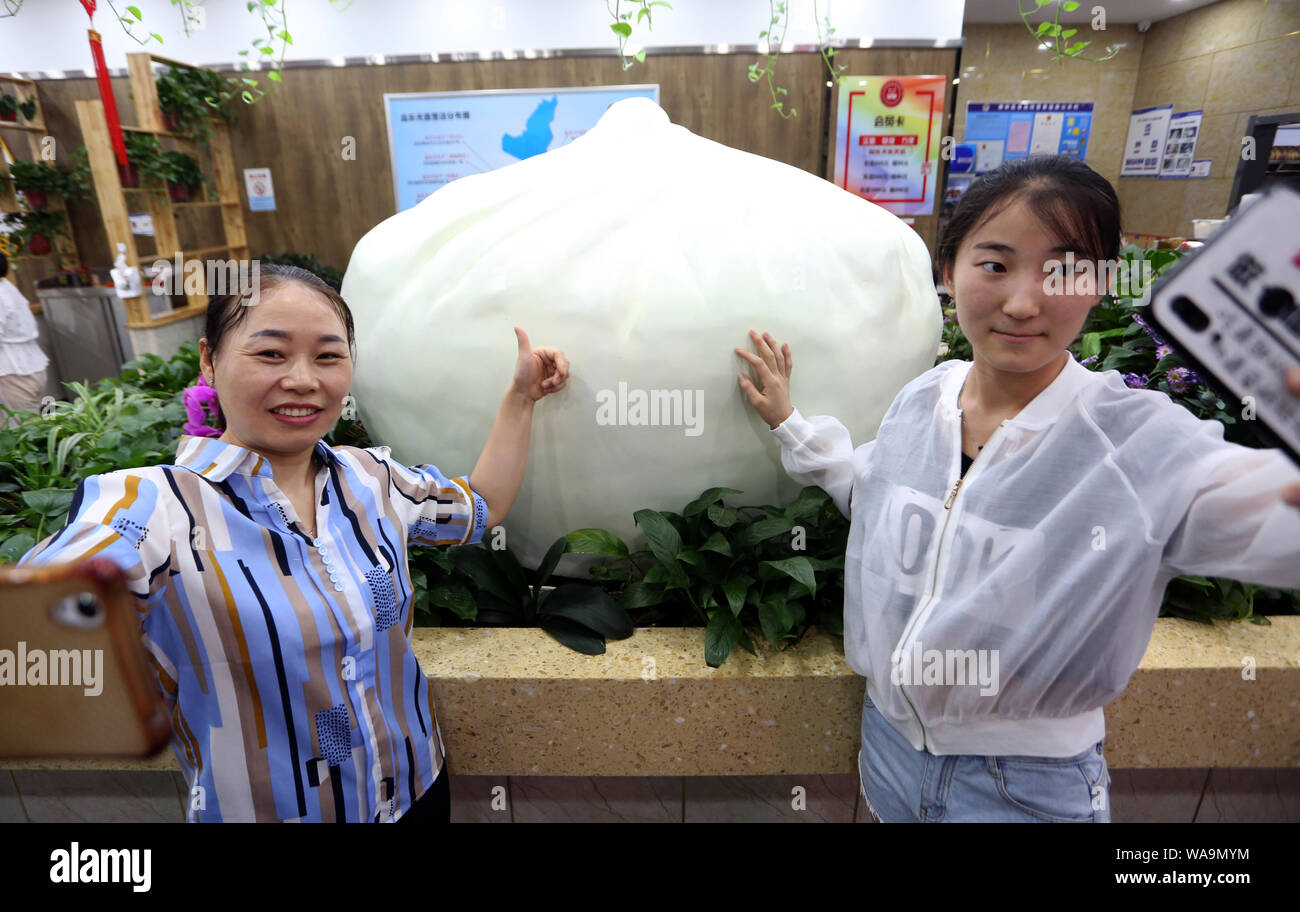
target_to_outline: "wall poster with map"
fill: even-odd
[[[467,175],[489,171],[567,144],[593,127],[611,104],[629,97],[644,97],[659,102],[659,85],[617,86],[459,92],[384,94],[384,98],[397,212],[411,208],[449,182]]]

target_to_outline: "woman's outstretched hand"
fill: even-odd
[[[563,352],[557,348],[547,347],[532,348],[527,334],[519,327],[514,326],[518,343],[518,357],[511,390],[534,402],[565,387],[569,375],[569,363]]]
[[[733,350],[753,366],[761,386],[761,391],[749,377],[742,373],[737,376],[739,384],[758,414],[774,429],[784,422],[793,412],[789,390],[789,380],[792,368],[792,359],[788,344],[783,344],[779,347],[769,332],[761,335],[751,329],[749,333],[758,355],[738,347]]]

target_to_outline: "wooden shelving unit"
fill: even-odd
[[[224,252],[229,259],[249,259],[246,233],[228,126],[218,118],[211,121],[212,135],[206,147],[209,159],[205,174],[217,192],[218,200],[172,203],[165,188],[123,188],[101,101],[77,101],[76,111],[84,135],[102,217],[110,248],[110,260],[117,259],[117,244],[125,243],[127,264],[141,269],[140,254],[128,220],[133,207],[127,205],[128,194],[146,194],[153,224],[155,247],[150,259],[199,258]],[[186,151],[199,157],[205,149],[185,135],[164,129],[153,73],[154,63],[172,67],[189,67],[190,65],[149,53],[127,54],[130,85],[134,102],[136,125],[122,125],[123,132],[145,133],[174,141]],[[185,292],[186,305],[164,314],[152,315],[145,295],[124,300],[129,329],[151,329],[206,312],[208,297],[204,292]],[[182,243],[175,216],[176,209],[197,209],[220,207],[224,245],[189,247]]]
[[[53,263],[57,269],[72,269],[80,265],[77,249],[71,235],[72,230],[65,201],[60,195],[50,194],[44,210],[61,214],[64,220],[66,234],[56,234],[51,237],[52,253],[41,255],[12,251],[8,257],[16,269],[10,280],[15,279],[25,263]],[[28,156],[33,160],[41,160],[41,138],[48,134],[35,82],[15,77],[0,75],[0,90],[14,92],[36,103],[36,118],[32,121],[24,121],[20,113],[18,122],[0,122],[0,135],[12,131],[22,135]],[[18,212],[23,208],[9,174],[7,163],[0,156],[0,213]],[[33,301],[32,310],[40,313],[40,303]],[[19,150],[14,147],[13,152],[17,155]]]

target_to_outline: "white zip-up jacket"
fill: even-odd
[[[1225,441],[1221,423],[1199,419],[1161,392],[1128,389],[1117,372],[1092,373],[1071,357],[1051,384],[991,436],[961,482],[961,415],[957,402],[972,362],[947,360],[904,386],[888,410],[874,440],[854,449],[848,431],[832,417],[792,415],[774,431],[782,445],[782,463],[793,479],[822,487],[852,523],[845,562],[844,644],[848,663],[867,679],[867,692],[879,711],[917,748],[940,754],[1073,756],[1104,737],[1103,706],[1121,693],[1144,655],[1168,581],[1182,574],[1203,574],[1280,587],[1300,587],[1300,511],[1282,502],[1280,490],[1300,476],[1282,450],[1245,447]]]

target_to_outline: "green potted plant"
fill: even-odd
[[[26,212],[8,213],[4,217],[11,241],[20,248],[25,244],[32,256],[43,256],[49,254],[52,249],[51,237],[56,234],[66,235],[66,223],[63,216],[58,213],[39,210],[31,210]]]
[[[37,209],[43,209],[48,203],[48,194],[62,194],[66,188],[66,176],[61,170],[50,164],[38,161],[15,160],[8,167],[16,189],[23,192],[28,204]]]
[[[12,123],[17,121],[18,101],[16,97],[7,93],[0,93],[0,122],[7,122]]]
[[[161,164],[168,187],[171,200],[178,203],[188,201],[202,183],[204,178],[198,162],[194,157],[180,151],[168,151],[161,156]]]
[[[141,178],[155,178],[166,179],[161,167],[161,149],[156,138],[150,134],[130,132],[123,133],[129,163],[125,166],[119,165],[119,174],[123,188],[141,187]]]
[[[227,104],[234,94],[224,76],[209,70],[177,67],[158,76],[156,80],[158,98],[165,129],[185,134],[202,143],[212,134],[208,120],[217,116],[229,121],[233,118]]]
[[[36,117],[37,104],[35,99],[31,98],[19,103],[18,107],[26,120],[30,121],[34,121]]]
[[[68,165],[63,169],[64,183],[62,192],[65,197],[77,197],[90,200],[93,196],[93,181],[86,148],[83,144],[68,156]]]

